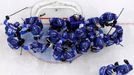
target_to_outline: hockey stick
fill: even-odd
[[[21,47],[20,55],[22,55],[22,53],[23,49]]]
[[[19,10],[14,13],[9,15],[10,16],[12,16],[24,10],[29,8],[30,7],[26,7],[24,8]]]
[[[122,9],[118,16],[116,20],[118,20],[118,19],[124,10],[124,8],[122,8]],[[112,25],[108,33],[107,32],[107,36],[111,31],[114,25]]]

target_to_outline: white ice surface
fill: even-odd
[[[54,64],[45,62],[42,61],[37,59],[25,51],[24,51],[22,56],[19,55],[19,53],[20,51],[13,50],[8,47],[6,40],[7,38],[4,32],[4,26],[0,25],[0,62],[0,75],[99,75],[99,69],[101,66],[111,64],[117,61],[119,61],[119,63],[123,64],[123,59],[127,59],[131,62],[130,63],[134,65],[134,26],[132,25],[123,25],[124,32],[124,36],[122,44],[125,46],[123,47],[114,45],[114,46],[109,47],[105,48],[101,51],[98,53],[94,53],[90,52],[84,55],[83,55],[75,60],[71,63]],[[134,71],[132,71],[127,75],[134,75]]]

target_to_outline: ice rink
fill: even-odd
[[[126,59],[128,59],[131,64],[134,65],[134,22],[134,16],[131,14],[134,13],[134,10],[130,10],[132,9],[131,6],[133,1],[126,3],[126,7],[124,3],[128,1],[126,0],[122,0],[121,4],[120,3],[121,0],[117,1],[117,0],[110,1],[114,3],[117,7],[118,5],[121,6],[116,8],[114,5],[113,8],[109,6],[109,7],[104,8],[103,4],[102,6],[103,3],[99,3],[98,5],[98,9],[94,10],[100,11],[98,14],[94,13],[93,14],[89,13],[89,15],[87,15],[88,13],[86,12],[85,15],[87,16],[92,15],[95,16],[95,14],[98,15],[103,12],[106,11],[110,10],[115,12],[119,12],[123,5],[127,8],[120,20],[120,22],[124,30],[123,41],[121,44],[125,47],[114,45],[110,47],[106,47],[101,51],[97,53],[88,52],[88,53],[81,56],[75,60],[71,63],[50,63],[42,61],[36,58],[27,52],[25,51],[23,51],[23,55],[20,55],[20,51],[13,50],[7,46],[7,37],[5,34],[5,32],[4,25],[0,25],[0,75],[99,75],[99,69],[100,67],[105,65],[112,64],[117,61],[121,64],[124,64],[123,60]],[[13,5],[12,1],[11,3],[10,5],[10,0],[6,0],[9,5],[4,9],[1,10],[0,21],[1,24],[3,21],[4,16],[8,14],[20,8],[23,8],[23,5],[27,5],[27,3],[21,4],[23,1],[21,1],[17,3],[20,4],[20,7],[16,7],[16,9],[15,10],[15,5]],[[81,2],[86,3],[86,0],[80,0],[79,3],[83,7],[83,11],[84,11],[88,11],[84,9],[87,7],[88,9],[88,5],[87,3],[84,7],[84,4],[81,4]],[[127,75],[134,75],[134,71],[132,71]],[[26,1],[28,1],[28,3],[32,2],[33,4],[32,0],[23,0]],[[10,6],[11,4],[13,8],[11,12]],[[101,11],[100,6],[103,7],[103,10]],[[93,3],[97,3],[97,0],[93,0],[95,1]],[[1,9],[3,7],[6,5],[1,5]],[[3,1],[1,4],[6,2]],[[18,0],[14,0],[14,2],[16,1]],[[105,1],[107,0],[103,0],[101,1]],[[9,12],[5,12],[3,11],[7,11]],[[90,4],[93,6],[92,3]],[[104,3],[107,5],[109,4]],[[114,2],[118,1],[117,2],[117,3]],[[131,23],[129,22],[130,20],[131,22]],[[113,11],[116,10],[118,11]],[[35,0],[37,1],[39,0]],[[130,3],[130,7],[129,5]],[[114,9],[115,7],[116,9]],[[128,15],[127,13],[128,11]],[[108,9],[109,8],[111,9]],[[111,10],[112,9],[114,10]]]
[[[134,65],[134,38],[133,40],[134,36],[133,28],[134,30],[134,25],[128,24],[130,25],[123,25],[124,32],[124,36],[122,44],[125,46],[123,47],[114,45],[114,46],[109,47],[102,49],[103,50],[97,53],[88,52],[87,54],[81,56],[75,60],[71,63],[56,63],[56,64],[44,62],[34,57],[30,54],[28,52],[24,51],[22,56],[19,55],[20,51],[13,50],[8,47],[6,40],[7,38],[4,32],[4,26],[0,26],[0,33],[1,31],[0,38],[0,74],[3,75],[40,75],[99,75],[98,73],[99,69],[101,66],[111,64],[115,62],[115,61],[119,61],[119,63],[123,64],[123,59],[128,59],[132,65],[133,63]],[[129,73],[129,75],[133,75],[134,73],[134,71],[133,71]]]

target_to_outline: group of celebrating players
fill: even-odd
[[[12,49],[17,49],[22,48],[26,50],[33,50],[34,53],[41,52],[39,53],[43,53],[50,47],[54,48],[53,49],[53,58],[54,56],[55,60],[62,61],[67,61],[71,62],[77,55],[82,54],[88,52],[88,50],[91,50],[93,52],[98,52],[104,48],[106,45],[106,47],[110,46],[114,44],[121,45],[120,42],[122,42],[123,30],[121,26],[117,25],[117,20],[118,18],[116,14],[109,12],[107,12],[103,14],[102,13],[101,17],[95,17],[85,20],[83,16],[78,14],[75,14],[70,17],[66,19],[56,18],[56,17],[49,19],[49,23],[50,23],[49,29],[47,31],[47,37],[45,34],[45,37],[46,43],[42,43],[39,41],[44,35],[42,34],[44,26],[44,25],[39,17],[34,17],[26,18],[22,24],[21,24],[18,22],[13,23],[9,23],[8,20],[11,18],[8,16],[6,16],[6,20],[4,21],[5,27],[5,32],[8,36],[7,40],[9,45]],[[28,33],[31,33],[34,40],[35,41],[29,44],[30,45],[25,45],[26,40],[22,37],[24,35]],[[111,30],[107,33],[106,34],[102,28],[104,28],[107,27],[115,28],[115,30],[112,34],[108,34]]]

